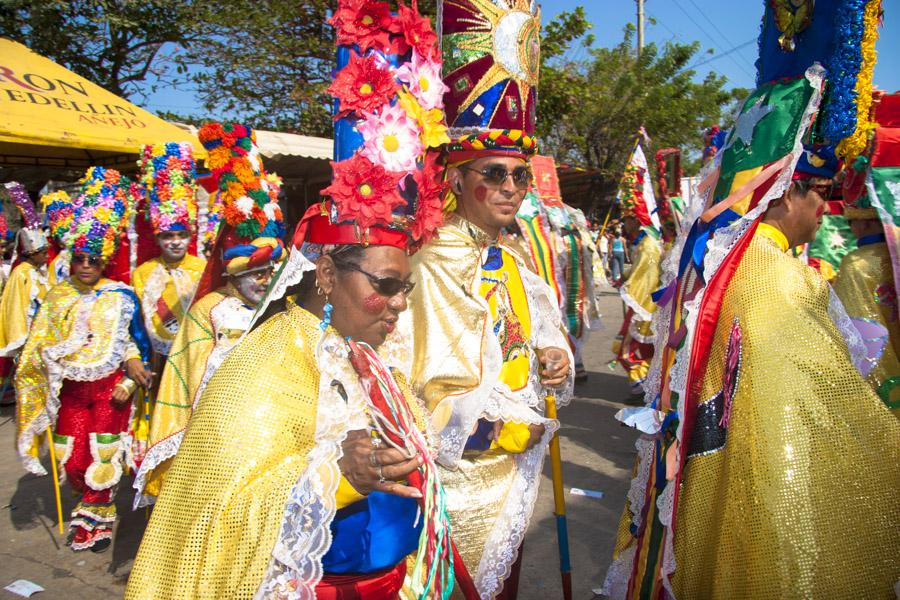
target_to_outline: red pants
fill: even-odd
[[[116,515],[113,499],[124,467],[124,446],[120,437],[129,428],[130,402],[117,407],[112,401],[112,392],[123,374],[118,371],[99,380],[87,382],[65,380],[60,393],[60,406],[54,439],[57,449],[57,459],[61,462],[67,479],[74,491],[81,494],[81,499],[73,512],[71,526],[75,531],[72,548],[79,551],[88,548],[98,540],[110,538]]]
[[[345,575],[325,574],[322,580],[316,587],[316,597],[321,600],[390,600],[398,597],[406,572],[406,564],[405,560],[393,568],[373,573],[357,575]]]

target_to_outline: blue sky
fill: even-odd
[[[645,0],[645,13],[648,19],[645,25],[645,40],[662,44],[668,41],[687,42],[700,41],[703,48],[697,58],[697,70],[700,77],[710,70],[725,75],[731,86],[754,88],[756,46],[759,24],[765,0]],[[621,40],[623,26],[636,21],[636,4],[634,0],[546,0],[542,3],[543,19],[546,23],[560,12],[584,5],[588,19],[592,22],[597,46],[613,46]],[[876,46],[878,58],[874,74],[874,84],[888,91],[900,91],[900,0],[883,0],[885,23]],[[166,90],[152,95],[144,105],[151,110],[169,110],[174,112],[202,114],[203,110],[189,90]],[[714,50],[714,54],[705,54],[708,49]],[[648,22],[651,18],[656,20],[655,25]],[[579,57],[576,49],[572,56]],[[225,115],[209,115],[220,118]]]

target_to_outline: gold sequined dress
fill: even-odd
[[[776,228],[760,223],[724,293],[705,372],[698,381],[692,432],[683,438],[687,457],[678,487],[659,478],[672,475],[678,464],[659,457],[661,437],[644,437],[638,444],[639,458],[606,584],[610,598],[657,597],[665,585],[660,575],[674,569],[670,585],[676,599],[831,598],[894,598],[894,584],[900,576],[900,425],[856,369],[864,353],[859,336],[828,285],[814,270],[787,254],[787,240]],[[659,524],[672,509],[675,513],[674,531]],[[646,490],[665,490],[658,494],[645,501]]]
[[[368,427],[367,397],[346,354],[347,343],[330,327],[323,335],[317,318],[297,305],[254,328],[224,360],[201,395],[152,514],[126,588],[126,599],[272,598],[289,597],[312,598],[323,573],[322,560],[331,543],[330,526],[341,503],[339,499],[341,443],[348,432]],[[406,361],[400,343],[390,337],[379,351],[387,365]],[[421,424],[421,413],[400,376],[397,380]]]
[[[864,245],[844,256],[834,284],[834,289],[851,317],[879,324],[887,331],[888,335],[883,352],[876,365],[866,379],[896,416],[900,416],[900,363],[900,323],[890,255],[886,243],[880,241]]]
[[[138,308],[132,288],[120,283],[102,279],[90,288],[76,281],[64,281],[49,291],[33,323],[31,333],[22,352],[15,380],[18,399],[17,414],[17,447],[27,470],[38,475],[47,474],[38,457],[41,437],[51,426],[61,479],[68,482],[81,497],[72,514],[73,549],[82,550],[111,537],[116,511],[113,498],[122,475],[128,446],[126,434],[132,403],[119,404],[112,401],[112,391],[123,375],[123,363],[132,358],[142,359],[142,354],[130,330]]]
[[[158,495],[166,474],[180,445],[191,414],[206,384],[215,371],[248,328],[256,308],[247,303],[230,283],[224,287],[208,294],[196,302],[183,321],[167,357],[153,411],[149,421],[149,447],[136,475],[134,486],[137,491],[135,502],[136,507],[152,504]]]
[[[47,269],[44,265],[39,268],[24,260],[13,269],[0,297],[0,315],[2,319],[0,326],[0,357],[14,357],[25,343],[32,323],[48,290]]]
[[[413,278],[417,284],[409,298],[409,310],[401,315],[402,328],[413,332],[412,383],[431,414],[432,425],[440,440],[439,461],[457,547],[482,597],[490,599],[499,593],[514,564],[533,510],[546,446],[559,423],[542,417],[545,393],[540,384],[535,349],[553,346],[569,350],[555,294],[502,239],[494,240],[455,213],[451,215],[436,237],[413,257]],[[474,427],[499,419],[505,422],[500,441],[483,450],[465,450]],[[533,449],[525,451],[515,441],[527,440],[528,423],[542,423],[547,427],[544,437]],[[560,405],[571,397],[572,373],[565,387],[557,392]]]

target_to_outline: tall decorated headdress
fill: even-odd
[[[540,10],[532,0],[438,0],[439,31],[441,38],[444,81],[449,89],[445,96],[446,114],[452,140],[448,146],[448,164],[454,164],[489,154],[510,154],[525,157],[532,155],[538,147],[534,137],[540,60]]]
[[[680,202],[682,169],[681,168],[680,150],[676,148],[663,148],[656,152],[655,159],[657,170],[657,180],[658,194],[657,199],[659,219],[662,225],[670,224],[678,228],[680,217],[678,202]]]
[[[659,232],[660,224],[657,204],[654,193],[647,160],[639,141],[637,141],[629,161],[626,165],[620,184],[617,196],[617,201],[620,205],[622,217],[636,217],[643,227],[652,227]]]
[[[57,204],[50,222],[57,220],[63,246],[73,254],[80,253],[101,258],[107,264],[115,255],[133,217],[136,201],[140,194],[139,186],[115,170],[101,167],[91,167],[79,182],[81,188],[79,193],[71,202],[71,207],[65,207],[63,196],[50,205]]]
[[[21,214],[23,224],[16,234],[17,243],[16,252],[20,250],[25,256],[48,248],[48,241],[41,228],[41,223],[34,206],[24,186],[17,182],[7,182],[4,187],[7,193]]]
[[[188,143],[169,142],[164,144],[145,145],[139,162],[140,174],[140,183],[144,186],[145,192],[147,217],[155,234],[171,231],[187,231],[191,232],[195,229],[197,216],[195,170],[192,145]]]
[[[278,190],[269,184],[256,141],[255,133],[250,127],[234,123],[227,124],[211,123],[201,127],[198,135],[208,154],[206,165],[212,171],[222,203],[222,227],[195,297],[199,298],[222,285],[224,275],[235,275],[277,264],[284,258],[285,252],[281,238],[285,232],[281,210],[278,204]]]
[[[337,70],[329,91],[335,98],[333,180],[322,192],[326,199],[311,208],[302,219],[294,239],[296,247],[306,246],[308,256],[315,257],[317,246],[340,244],[389,245],[412,252],[433,236],[442,221],[443,170],[438,161],[440,148],[448,141],[443,113],[444,87],[440,76],[441,66],[436,36],[427,17],[420,15],[414,2],[410,8],[401,3],[393,15],[387,2],[342,0],[331,20],[337,36]]]
[[[64,238],[66,233],[70,227],[73,216],[73,206],[72,201],[68,193],[63,189],[43,195],[41,201],[49,228],[51,237],[60,249],[64,246]]]

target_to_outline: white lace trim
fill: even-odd
[[[640,319],[642,321],[652,321],[652,314],[642,307],[638,301],[628,294],[624,286],[619,291],[621,299],[625,303],[627,307],[632,309]]]
[[[165,355],[169,353],[173,340],[160,337],[153,325],[153,317],[156,313],[156,305],[164,292],[170,278],[171,278],[184,314],[189,311],[199,281],[185,287],[183,283],[192,281],[185,271],[180,267],[169,270],[161,263],[157,263],[154,270],[147,279],[141,299],[141,305],[147,331],[155,351],[160,354]]]
[[[141,507],[152,505],[156,502],[156,496],[143,494],[146,484],[146,479],[149,472],[156,468],[163,462],[176,455],[185,434],[184,429],[149,448],[139,468],[136,472],[133,487],[136,491],[132,509],[136,510]]]
[[[315,264],[308,259],[298,248],[292,246],[288,255],[282,266],[276,273],[268,292],[256,308],[255,312],[248,331],[252,329],[258,320],[265,312],[270,303],[283,297],[286,293],[287,289],[300,283],[305,273],[316,268]]]
[[[559,427],[558,421],[545,421],[546,430],[540,442],[533,448],[515,456],[516,472],[505,502],[486,540],[482,556],[474,578],[474,582],[483,600],[490,600],[501,592],[505,581],[509,576],[522,544],[532,515],[539,488],[540,478],[547,446]]]
[[[347,357],[346,343],[335,334],[328,332],[323,334],[316,351],[320,377],[314,444],[308,455],[308,466],[291,490],[284,510],[282,523],[266,573],[254,598],[315,599],[315,588],[323,576],[322,559],[332,543],[330,526],[336,511],[335,495],[341,474],[337,463],[342,455],[342,444],[350,430],[364,429],[369,425],[366,413],[367,397]]]
[[[864,379],[877,364],[877,360],[873,363],[869,358],[866,346],[859,331],[847,313],[843,304],[831,286],[829,284],[829,295],[828,314],[846,342],[852,363]]]

